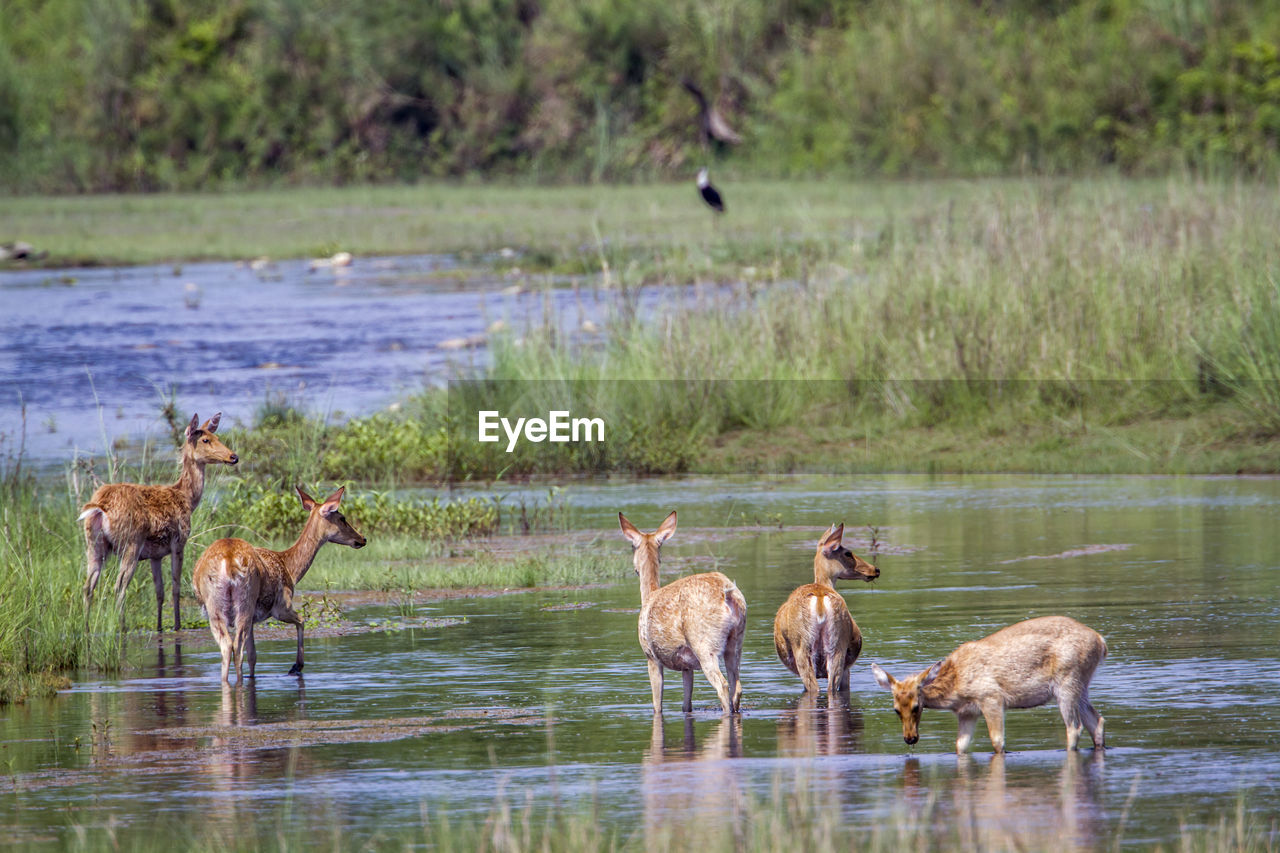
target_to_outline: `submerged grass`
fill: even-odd
[[[1112,837],[1083,842],[1058,835],[1062,827],[1010,824],[986,815],[956,821],[942,820],[931,807],[904,809],[870,829],[851,826],[842,819],[841,809],[814,795],[803,772],[788,779],[776,774],[771,792],[762,798],[745,792],[724,792],[725,799],[736,798],[731,813],[680,817],[662,812],[631,829],[593,797],[537,808],[530,797],[521,805],[500,792],[486,814],[455,816],[424,801],[419,822],[367,831],[351,829],[341,804],[334,803],[300,827],[292,804],[265,815],[212,813],[198,827],[183,823],[160,835],[150,828],[144,836],[125,826],[71,826],[60,835],[61,849],[95,849],[105,843],[137,850],[160,849],[178,839],[189,850],[431,849],[437,851],[591,851],[614,850],[792,851],[953,851],[1099,849],[1109,848],[1193,851],[1210,853],[1270,853],[1280,847],[1280,827],[1247,810],[1243,801],[1205,826],[1182,825],[1178,836],[1167,843],[1135,845],[1123,838],[1123,819]]]

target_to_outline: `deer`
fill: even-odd
[[[1082,728],[1088,729],[1095,748],[1104,748],[1104,721],[1088,700],[1088,687],[1096,669],[1108,653],[1105,640],[1098,632],[1067,616],[1047,616],[1026,620],[1006,627],[982,639],[963,643],[945,659],[901,682],[873,663],[872,669],[877,685],[893,693],[894,710],[902,720],[904,742],[915,745],[923,708],[950,710],[958,716],[957,754],[964,754],[970,746],[978,716],[985,718],[994,753],[1004,753],[1004,711],[1009,708],[1033,708],[1057,700],[1066,728],[1067,751],[1076,750]]]
[[[869,583],[879,577],[880,571],[842,545],[844,524],[832,525],[819,539],[814,559],[814,582],[795,589],[777,611],[774,623],[774,643],[779,658],[790,671],[800,676],[806,693],[819,693],[818,679],[826,676],[828,703],[836,693],[848,691],[850,671],[862,648],[862,635],[843,598],[833,587],[836,579],[859,579]]]
[[[339,488],[323,502],[317,502],[300,487],[294,487],[303,507],[309,514],[295,545],[281,552],[254,546],[242,539],[226,538],[215,541],[203,552],[196,565],[193,578],[196,594],[209,619],[210,630],[221,651],[221,682],[229,686],[229,671],[234,657],[237,683],[244,684],[243,661],[247,651],[249,663],[249,678],[256,678],[256,651],[253,626],[271,617],[296,627],[297,654],[289,675],[301,675],[304,666],[303,647],[304,623],[292,607],[295,586],[307,573],[323,544],[332,542],[358,549],[366,546],[366,539],[351,526],[339,509],[346,487]]]
[[[638,627],[640,645],[647,659],[654,714],[661,715],[664,668],[681,672],[683,679],[683,712],[692,712],[693,672],[701,670],[718,695],[723,717],[740,712],[742,686],[739,677],[746,618],[746,601],[735,583],[719,571],[684,576],[664,586],[659,585],[659,547],[675,533],[678,515],[673,510],[653,533],[641,532],[620,512],[618,517],[623,536],[633,546],[633,566],[640,579],[641,605]],[[727,679],[718,664],[723,656]]]
[[[163,632],[164,581],[162,573],[162,559],[169,555],[172,580],[173,621],[175,631],[182,629],[179,599],[184,549],[191,532],[191,517],[201,500],[205,484],[205,466],[211,463],[237,465],[238,457],[215,434],[222,416],[220,412],[201,425],[195,414],[185,429],[179,480],[174,485],[107,484],[98,488],[77,518],[82,522],[87,545],[87,576],[84,592],[86,611],[91,603],[105,559],[113,552],[119,555],[120,568],[116,586],[118,608],[123,612],[126,591],[140,560],[150,559],[155,589],[157,608],[156,631]]]

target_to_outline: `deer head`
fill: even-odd
[[[837,579],[860,579],[870,583],[880,575],[879,569],[856,555],[842,545],[842,538],[844,527],[842,523],[829,528],[819,541],[815,555],[815,580],[824,579],[829,583]]]
[[[902,721],[904,742],[912,746],[918,741],[919,735],[918,730],[924,704],[921,692],[937,678],[942,665],[940,661],[931,667],[903,681],[898,681],[876,664],[872,664],[873,675],[878,685],[892,693],[895,712]]]
[[[199,464],[218,463],[233,465],[238,464],[238,456],[234,453],[215,435],[221,416],[220,411],[202,425],[199,424],[198,414],[194,414],[185,431],[184,456],[190,455],[193,461]]]
[[[347,545],[356,549],[364,547],[367,543],[366,539],[354,529],[339,510],[339,506],[345,491],[345,487],[341,487],[320,504],[309,496],[299,485],[296,490],[303,507],[309,512],[308,525],[319,524],[321,541]]]

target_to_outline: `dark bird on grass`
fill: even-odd
[[[702,198],[715,212],[722,213],[726,210],[722,197],[717,189],[709,183],[708,169],[704,167],[697,174],[697,187]]]
[[[735,145],[741,143],[742,139],[729,125],[716,108],[710,104],[699,87],[686,77],[682,79],[682,85],[693,97],[697,103],[699,111],[698,122],[703,145],[707,146],[713,143],[720,147],[727,145]]]

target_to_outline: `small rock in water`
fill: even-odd
[[[328,268],[338,268],[350,266],[353,262],[353,257],[350,252],[341,251],[327,258],[315,259],[311,260],[308,267],[311,271]]]
[[[485,345],[486,339],[485,335],[479,334],[466,337],[460,337],[452,338],[441,341],[436,345],[438,349],[447,350],[459,350],[475,348]]]

